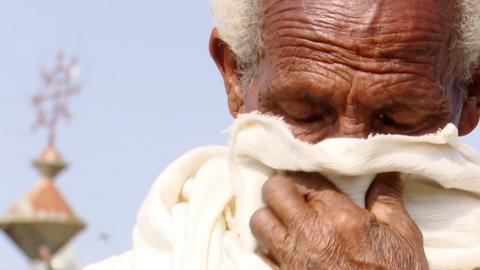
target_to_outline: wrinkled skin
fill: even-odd
[[[251,219],[252,230],[270,258],[266,258],[273,268],[290,269],[429,269],[423,250],[421,233],[405,211],[401,202],[402,184],[396,173],[384,174],[377,177],[377,181],[369,190],[366,208],[360,208],[328,181],[314,174],[296,173],[287,175],[278,175],[269,180],[263,187],[263,196],[267,207],[256,212]]]
[[[224,79],[230,111],[234,117],[239,113],[257,110],[266,114],[283,116],[297,138],[313,143],[332,137],[365,137],[371,134],[400,134],[416,136],[433,132],[451,122],[457,125],[462,136],[475,129],[479,119],[480,79],[478,73],[470,84],[461,85],[456,69],[457,57],[451,47],[454,31],[455,0],[449,0],[342,0],[264,0],[262,12],[262,46],[258,52],[257,69],[246,90],[241,88],[240,75],[235,56],[214,29],[210,42],[210,51]],[[365,208],[358,207],[331,183],[319,175],[292,173],[274,177],[265,184],[263,194],[267,207],[260,210],[251,217],[252,231],[261,244],[260,254],[275,268],[284,269],[428,269],[423,247],[422,235],[402,206],[402,184],[395,173],[378,175],[367,194]],[[467,97],[461,94],[461,86],[468,91]]]

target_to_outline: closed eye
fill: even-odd
[[[428,121],[426,121],[425,117],[421,116],[400,117],[398,120],[395,115],[392,115],[388,113],[378,113],[373,121],[373,126],[377,133],[384,134],[404,134],[406,135],[415,133],[421,129],[424,128]]]
[[[323,112],[320,112],[316,113],[302,117],[296,118],[295,120],[305,123],[312,123],[322,121],[325,116]]]
[[[378,115],[378,121],[381,122],[382,125],[395,126],[399,124],[395,122],[395,121],[386,114],[382,113]]]

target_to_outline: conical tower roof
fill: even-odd
[[[85,227],[84,221],[78,218],[54,184],[53,179],[66,165],[58,151],[53,146],[49,146],[42,153],[39,158],[34,161],[34,165],[38,168],[43,177],[39,184],[14,204],[5,217],[0,219],[0,228],[4,229],[9,236],[30,259],[41,259],[39,253],[40,249],[47,247],[52,254],[53,254],[66,244],[69,240]]]

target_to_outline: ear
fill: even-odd
[[[478,124],[479,120],[480,112],[480,67],[478,67],[474,75],[472,80],[468,86],[468,95],[463,106],[463,107],[459,124],[459,135],[466,135],[475,129]]]
[[[228,97],[228,103],[230,112],[234,118],[240,113],[244,111],[244,103],[239,71],[236,58],[228,45],[220,37],[217,28],[212,31],[209,43],[209,51],[219,70],[224,80],[225,89],[226,89]]]

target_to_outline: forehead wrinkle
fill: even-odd
[[[326,79],[330,79],[334,78],[338,80],[339,79],[345,83],[350,84],[351,78],[348,73],[342,65],[338,64],[332,64],[326,63],[319,61],[313,61],[309,58],[301,56],[287,56],[279,59],[279,61],[275,64],[278,69],[282,73],[300,72],[309,73],[315,76],[319,76]]]
[[[416,23],[408,22],[379,22],[376,24],[370,24],[368,29],[361,31],[357,31],[358,27],[354,24],[348,24],[341,28],[334,24],[340,21],[327,22],[320,18],[314,21],[300,14],[292,14],[293,16],[288,16],[284,18],[278,18],[267,25],[263,28],[264,38],[266,41],[281,37],[285,35],[292,37],[304,35],[305,38],[309,38],[312,41],[328,41],[332,43],[338,41],[343,48],[352,47],[352,44],[360,43],[385,49],[395,46],[402,46],[402,44],[421,45],[417,47],[429,48],[430,43],[442,43],[446,41],[450,38],[450,31],[445,35],[445,27],[441,25],[427,22],[419,23],[424,24],[432,25],[432,27],[423,27]],[[339,38],[345,39],[343,42]]]
[[[316,99],[322,99],[331,98],[334,100],[340,101],[340,106],[345,102],[343,97],[348,94],[350,87],[350,83],[348,82],[336,80],[336,78],[320,73],[314,73],[310,71],[305,72],[303,71],[292,71],[285,74],[275,74],[275,77],[268,81],[267,88],[272,91],[267,91],[270,96],[272,92],[275,97],[290,99],[293,96],[298,96],[299,92]],[[276,80],[277,77],[285,78],[287,80]]]
[[[395,13],[399,13],[387,5],[374,5],[373,11],[368,11],[364,17],[363,12],[357,21],[347,20],[352,8],[340,12],[332,10],[331,6],[324,7],[319,5],[318,1],[311,6],[306,7],[308,1],[300,1],[303,5],[293,1],[275,1],[271,9],[278,12],[265,12],[263,30],[265,42],[280,37],[289,30],[297,32],[311,32],[304,37],[310,36],[310,41],[326,41],[330,43],[337,41],[337,45],[357,53],[363,53],[367,57],[376,57],[401,52],[406,49],[412,47],[417,51],[429,52],[435,43],[444,44],[450,37],[450,33],[444,35],[446,26],[451,33],[452,26],[443,19],[438,20],[438,12],[425,10],[419,17],[420,11],[408,9],[402,12],[407,18],[396,18]],[[293,37],[296,33],[286,33]],[[373,47],[374,50],[366,50]],[[385,1],[374,1],[380,3]]]
[[[319,85],[324,78],[332,78],[342,82],[340,88],[331,89],[332,94],[339,95],[346,94],[351,87],[353,74],[365,76],[378,76],[388,81],[389,76],[417,77],[414,81],[418,82],[419,78],[426,83],[409,86],[410,79],[386,83],[377,91],[390,92],[400,88],[409,87],[417,93],[430,93],[426,99],[433,99],[420,101],[429,104],[440,102],[439,87],[431,84],[444,73],[437,68],[447,56],[449,40],[454,29],[447,15],[437,10],[435,6],[429,11],[421,5],[416,9],[394,10],[390,5],[378,6],[364,17],[342,8],[340,13],[331,12],[332,6],[324,5],[306,5],[313,2],[298,0],[299,5],[292,1],[275,1],[279,6],[271,6],[263,21],[262,47],[265,51],[265,56],[278,72],[274,77],[287,77],[297,79],[302,73],[313,75]],[[405,6],[409,3],[422,3],[411,1],[406,1],[392,7]],[[360,94],[366,96],[371,94],[368,88]],[[318,90],[326,88],[318,85]],[[411,100],[407,96],[404,100]]]
[[[372,107],[376,105],[404,105],[413,108],[429,110],[434,110],[441,107],[443,108],[446,98],[442,91],[440,86],[429,80],[419,78],[413,75],[404,74],[404,75],[396,76],[395,79],[390,78],[386,78],[382,75],[375,75],[369,82],[367,88],[360,92],[359,97],[362,103]],[[393,93],[397,93],[393,99]]]
[[[328,22],[337,21],[341,21],[359,27],[374,25],[379,22],[386,23],[397,20],[398,15],[406,15],[410,16],[409,21],[413,20],[417,23],[421,20],[430,20],[434,19],[435,23],[452,22],[454,18],[447,12],[442,12],[445,8],[442,1],[435,1],[436,8],[418,3],[423,1],[412,2],[394,0],[390,2],[395,2],[396,6],[389,5],[387,1],[375,0],[377,1],[354,1],[357,5],[346,4],[353,1],[341,1],[339,5],[336,0],[325,1],[287,0],[279,0],[264,5],[262,19],[265,27],[280,18],[284,18],[299,13],[301,13],[303,18],[313,23],[316,21],[324,21]],[[422,26],[421,23],[416,26]]]
[[[388,45],[376,46],[376,44],[354,44],[352,40],[334,40],[326,37],[315,35],[311,35],[304,33],[301,34],[294,29],[284,29],[278,31],[275,37],[275,41],[283,41],[276,44],[269,45],[270,41],[263,47],[266,49],[274,49],[295,50],[301,51],[301,49],[310,50],[308,53],[315,53],[316,51],[324,53],[328,53],[327,57],[333,55],[342,55],[350,59],[357,58],[364,61],[375,61],[380,62],[400,60],[414,64],[432,64],[432,56],[436,56],[437,52],[434,45],[442,45],[442,42],[430,42],[422,41],[404,42],[392,43],[389,47]],[[409,52],[421,52],[421,54],[411,59],[407,57]],[[370,50],[374,50],[372,53]]]
[[[406,73],[420,75],[428,77],[433,76],[432,63],[421,63],[413,61],[410,62],[403,59],[381,58],[373,58],[366,56],[359,55],[356,51],[344,48],[324,42],[315,42],[307,41],[302,38],[293,38],[285,41],[283,45],[266,49],[266,53],[267,57],[271,58],[274,64],[287,59],[304,59],[314,62],[325,63],[324,67],[328,66],[341,65],[350,69],[354,69],[365,72],[382,74],[391,73]],[[290,65],[295,64],[290,62]]]
[[[307,18],[298,16],[296,17],[287,17],[283,19],[279,19],[269,24],[263,28],[264,38],[273,38],[281,36],[282,30],[302,30],[306,32],[310,32],[313,36],[317,35],[320,39],[331,40],[337,37],[345,37],[349,42],[357,41],[361,41],[382,47],[389,47],[397,43],[420,42],[425,42],[436,41],[443,42],[449,38],[451,30],[446,34],[441,34],[445,28],[440,25],[431,23],[434,27],[425,28],[419,27],[414,24],[410,23],[389,22],[389,23],[382,22],[375,25],[371,25],[368,31],[363,32],[352,30],[356,26],[346,27],[339,27],[329,22],[323,20],[312,21]],[[392,40],[394,38],[398,39]]]
[[[434,76],[432,69],[436,65],[435,61],[439,59],[438,55],[446,50],[445,41],[450,36],[441,34],[440,27],[435,25],[432,29],[427,27],[425,30],[415,24],[400,24],[398,28],[394,22],[390,22],[377,29],[391,29],[380,35],[366,34],[360,37],[353,35],[351,31],[347,30],[332,32],[333,26],[329,23],[320,24],[301,14],[294,13],[292,16],[278,17],[268,25],[263,32],[264,36],[263,48],[267,51],[271,49],[279,49],[285,51],[285,54],[289,54],[293,51],[298,55],[302,48],[311,56],[312,60],[345,64],[368,73],[374,71],[379,73],[398,72],[413,73],[420,72],[427,76]],[[297,6],[282,10],[287,14],[299,9]],[[414,64],[422,66],[421,68],[409,66],[405,64]]]

